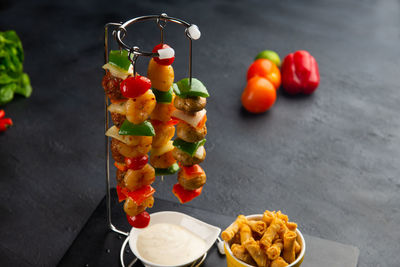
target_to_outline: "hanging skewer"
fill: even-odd
[[[116,41],[121,52],[124,50],[128,51],[128,55],[129,59],[132,63],[133,69],[133,75],[136,75],[136,65],[137,61],[140,56],[153,57],[159,57],[160,59],[172,57],[174,56],[174,52],[172,48],[168,49],[161,49],[156,52],[148,52],[140,50],[140,48],[135,46],[129,46],[122,41],[128,34],[126,28],[134,23],[149,20],[156,20],[160,30],[160,39],[162,44],[164,41],[164,29],[168,21],[184,26],[186,35],[189,39],[190,43],[189,56],[189,76],[191,81],[192,75],[192,40],[197,40],[200,36],[200,32],[195,24],[190,24],[180,19],[170,17],[164,13],[163,14],[138,17],[125,22],[126,23],[107,23],[104,29],[105,33],[104,38],[104,42],[105,54],[104,52],[105,63],[108,63],[109,59],[108,51],[109,51],[108,37],[109,33],[109,27],[115,27],[112,34]],[[107,217],[108,227],[113,231],[125,235],[129,234],[118,229],[112,224],[111,213],[110,179],[110,163],[109,159],[110,155],[110,144],[109,139],[107,136],[105,141],[106,151],[106,189]],[[109,104],[107,97],[105,97],[105,131],[107,131],[109,124],[109,115],[107,111]]]

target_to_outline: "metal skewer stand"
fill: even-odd
[[[129,46],[122,41],[128,35],[127,27],[138,22],[154,20],[160,29],[160,42],[163,43],[164,39],[164,29],[168,22],[172,22],[181,25],[185,27],[185,34],[189,41],[189,72],[190,84],[192,80],[192,40],[196,40],[201,36],[197,26],[177,18],[171,17],[164,13],[158,15],[152,15],[137,17],[127,21],[124,23],[107,23],[104,27],[104,54],[105,64],[108,63],[109,43],[109,31],[112,27],[112,35],[117,43],[120,50],[124,49],[128,51],[128,56],[132,63],[133,67],[133,75],[136,75],[136,61],[140,56],[151,57],[159,57],[158,53],[148,52],[142,50],[136,46]],[[112,223],[111,208],[110,165],[110,138],[105,135],[105,155],[106,159],[105,163],[106,179],[106,196],[107,220],[108,228],[115,233],[126,236],[120,252],[120,259],[122,267],[129,266],[133,266],[137,260],[137,258],[127,265],[124,262],[124,252],[129,240],[129,232],[122,231]],[[106,132],[109,127],[109,116],[108,111],[109,101],[107,96],[105,96],[104,103],[104,114],[105,118],[104,122],[104,131]],[[199,266],[203,263],[207,255],[206,253],[191,265],[192,267]],[[197,36],[192,36],[193,30],[197,33]]]

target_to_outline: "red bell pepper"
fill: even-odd
[[[315,59],[309,52],[302,50],[290,54],[285,57],[281,69],[282,81],[282,85],[285,91],[289,94],[295,95],[300,93],[309,94],[313,93],[317,88],[319,84],[320,80],[318,65]]]
[[[121,188],[118,184],[116,187],[118,197],[118,201],[120,202],[124,201],[127,197],[122,191],[122,186]]]
[[[173,193],[178,199],[182,204],[188,202],[192,200],[201,194],[203,186],[195,190],[187,190],[182,187],[179,183],[178,183],[173,186],[173,190],[172,191]]]
[[[117,162],[114,162],[114,166],[121,171],[124,172],[128,169],[127,168],[125,164]]]
[[[0,110],[0,132],[5,132],[9,127],[13,125],[12,119],[10,118],[4,118],[5,114],[4,110]]]
[[[117,186],[117,191],[119,202],[121,202],[127,198],[128,197],[130,197],[135,203],[138,206],[142,204],[144,200],[151,196],[155,193],[155,189],[149,185],[145,185],[137,190],[133,191],[128,190],[127,188],[122,188],[124,187]]]
[[[196,164],[195,165],[189,166],[182,166],[182,168],[184,172],[185,177],[191,177],[203,174],[204,172],[200,165]]]

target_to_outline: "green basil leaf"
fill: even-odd
[[[13,99],[14,95],[15,87],[16,89],[17,85],[16,83],[11,83],[0,87],[0,105],[3,105],[9,102]]]
[[[30,82],[29,76],[25,73],[23,73],[19,82],[19,86],[15,89],[15,93],[22,95],[27,98],[28,97],[30,96],[32,92],[32,88]]]
[[[166,92],[160,91],[154,88],[152,88],[152,90],[156,98],[157,103],[171,103],[172,101],[173,95],[173,91],[172,86],[169,91]]]
[[[0,98],[0,104],[4,104],[12,100],[15,92],[29,98],[30,94],[31,96],[32,88],[30,84],[29,76],[25,73],[23,73],[23,68],[24,54],[21,41],[15,31],[7,31],[3,32],[0,32]]]
[[[134,124],[132,123],[127,120],[125,120],[121,126],[119,132],[120,135],[124,135],[141,136],[153,136],[155,135],[155,131],[152,125],[149,121],[144,121],[143,123],[139,124]]]
[[[173,84],[173,88],[176,94],[181,97],[183,98],[190,97],[209,97],[209,94],[206,88],[203,84],[202,82],[195,78],[192,78],[192,82],[191,86],[190,83],[189,78],[185,78]]]
[[[162,169],[164,168],[155,168],[155,175],[157,176],[166,175],[170,175],[174,174],[180,170],[179,165],[176,163],[175,163],[168,168]]]
[[[207,139],[204,139],[194,143],[190,143],[178,138],[174,140],[173,145],[179,149],[193,157],[199,147],[205,144],[206,140]]]

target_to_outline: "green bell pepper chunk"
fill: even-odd
[[[128,71],[131,64],[131,62],[129,59],[128,55],[128,51],[124,50],[120,51],[121,50],[111,50],[109,53],[109,63],[122,69]]]
[[[203,84],[202,82],[195,78],[192,78],[192,83],[190,87],[190,83],[189,78],[185,78],[173,84],[173,88],[175,92],[178,96],[182,98],[193,97],[209,97],[209,94],[206,88]]]
[[[156,101],[159,103],[171,103],[172,101],[173,95],[173,91],[172,86],[169,91],[166,92],[160,91],[154,88],[152,88],[152,90],[156,98]]]
[[[165,175],[170,175],[174,174],[180,170],[179,165],[176,163],[174,163],[174,164],[167,168],[155,168],[155,174],[156,176]]]
[[[139,124],[134,124],[132,123],[127,120],[125,120],[121,126],[119,132],[120,135],[124,135],[141,136],[153,136],[155,135],[155,131],[152,125],[149,121],[144,121],[143,123]]]
[[[173,145],[179,149],[193,157],[199,147],[205,144],[206,140],[207,139],[204,139],[194,143],[190,143],[178,138],[174,140]]]

